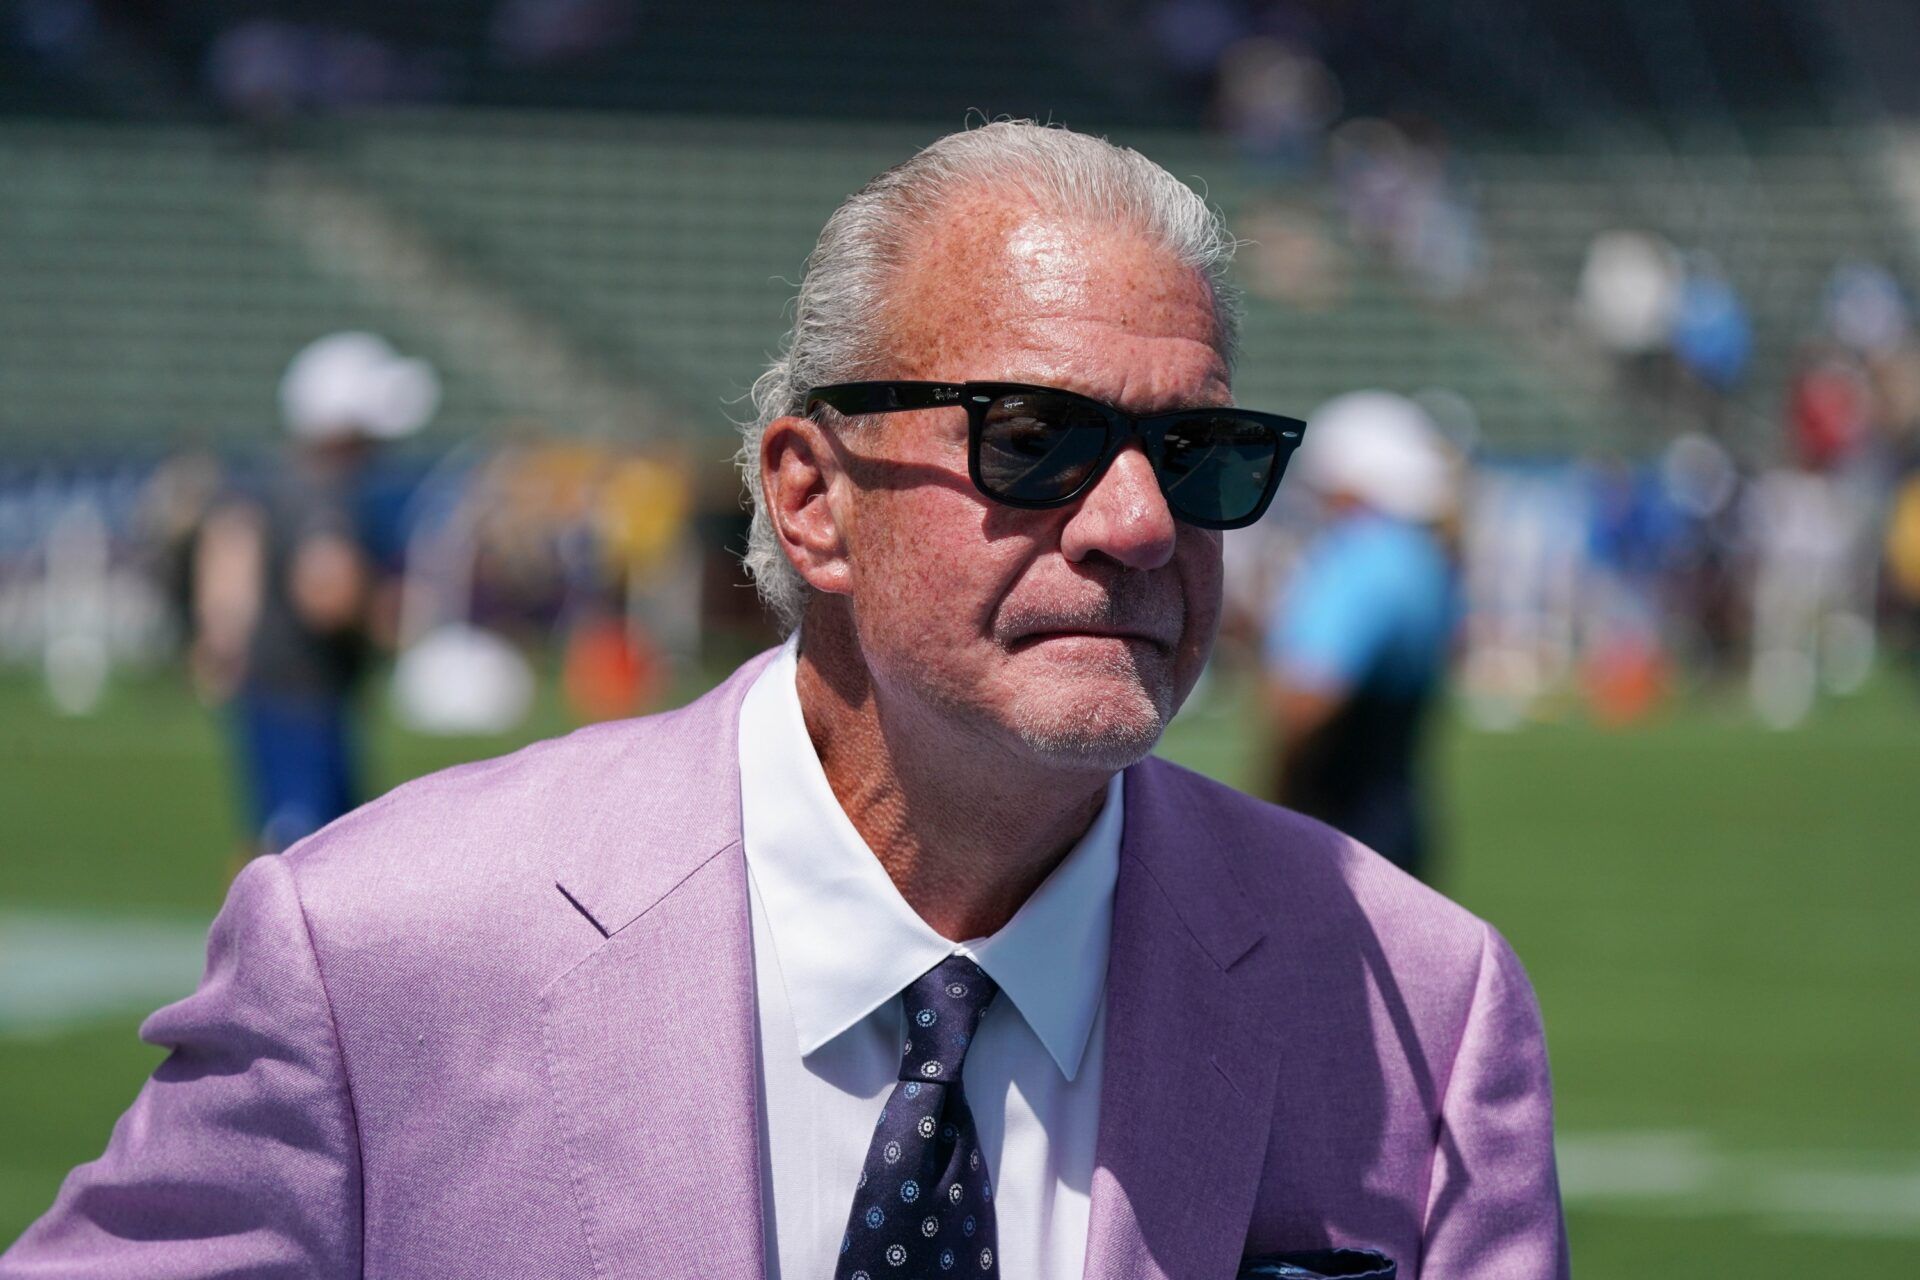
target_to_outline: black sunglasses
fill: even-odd
[[[1068,505],[1092,488],[1130,437],[1138,436],[1173,516],[1188,523],[1212,529],[1241,528],[1263,515],[1306,426],[1298,419],[1234,408],[1198,408],[1135,416],[1100,401],[1068,391],[1016,383],[886,381],[834,384],[807,391],[804,411],[809,414],[821,403],[846,416],[963,406],[969,415],[968,471],[975,487],[991,500],[1017,508],[1042,509]]]

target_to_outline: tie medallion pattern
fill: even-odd
[[[960,1078],[966,1052],[998,986],[972,960],[952,955],[909,985],[902,996],[907,1018],[898,1081],[881,1112],[853,1201],[835,1280],[881,1280],[952,1275],[993,1275],[997,1269],[992,1189]]]

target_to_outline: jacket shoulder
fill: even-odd
[[[710,841],[716,848],[738,824],[737,713],[740,699],[762,663],[751,662],[706,696],[672,712],[589,726],[499,757],[453,767],[410,781],[334,822],[283,854],[311,920],[356,934],[428,936],[436,923],[447,936],[497,935],[516,926],[505,904],[558,901],[557,879],[586,862],[618,861],[608,874],[641,876],[663,855]]]
[[[592,806],[595,795],[616,782],[642,788],[666,782],[657,772],[635,767],[642,761],[671,759],[675,720],[684,710],[654,716],[591,725],[554,738],[537,741],[505,755],[460,764],[412,779],[345,815],[280,855],[306,884],[337,874],[371,874],[374,864],[400,863],[422,870],[447,860],[471,871],[533,851],[526,837],[540,835],[545,843],[561,838]]]
[[[1162,803],[1185,812],[1189,825],[1207,831],[1225,858],[1239,886],[1262,917],[1283,927],[1302,930],[1329,945],[1355,945],[1370,937],[1395,966],[1440,966],[1471,980],[1479,966],[1489,927],[1470,911],[1412,877],[1363,844],[1316,819],[1247,794],[1171,762],[1156,758],[1146,761],[1147,780]]]

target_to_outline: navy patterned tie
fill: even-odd
[[[919,1279],[947,1272],[976,1275],[997,1273],[995,1222],[988,1173],[960,1078],[964,1059],[981,1018],[999,988],[972,960],[954,954],[915,981],[903,992],[907,1030],[898,1083],[884,1106],[856,1189],[835,1280]]]

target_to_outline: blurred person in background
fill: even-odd
[[[1653,699],[1634,691],[1659,648],[1654,571],[1658,558],[1661,507],[1645,467],[1620,457],[1598,452],[1578,464],[1586,494],[1581,508],[1585,516],[1586,554],[1574,621],[1580,649],[1579,674],[1591,705],[1605,723],[1625,724],[1647,709]]]
[[[1301,476],[1325,502],[1326,524],[1305,550],[1294,578],[1276,602],[1265,641],[1267,702],[1277,738],[1275,798],[1358,839],[1417,877],[1430,874],[1429,824],[1420,761],[1424,724],[1443,687],[1460,606],[1455,563],[1438,526],[1453,513],[1456,486],[1450,453],[1425,412],[1409,399],[1380,390],[1337,396],[1313,415],[1299,461]]]
[[[152,576],[159,585],[171,616],[183,635],[191,635],[196,597],[194,580],[196,551],[204,525],[225,493],[227,482],[225,470],[217,456],[209,450],[192,449],[179,452],[163,461],[144,486],[138,518]]]
[[[1361,117],[1343,122],[1330,136],[1331,175],[1351,244],[1389,260],[1427,299],[1442,303],[1466,300],[1483,282],[1485,257],[1474,200],[1456,170],[1457,162],[1445,132],[1435,121],[1417,115],[1398,120]]]
[[[1750,313],[1738,290],[1714,257],[1702,250],[1685,255],[1685,272],[1681,282],[1673,322],[1672,345],[1682,377],[1683,396],[1700,428],[1716,439],[1724,439],[1731,402],[1747,377],[1753,352],[1753,328]]]
[[[1823,344],[1809,344],[1801,353],[1787,387],[1787,422],[1789,454],[1795,464],[1805,471],[1824,472],[1847,467],[1868,443],[1874,418],[1873,390],[1864,366],[1850,352]]]
[[[1911,315],[1902,291],[1889,274],[1871,263],[1849,262],[1834,268],[1823,301],[1824,338],[1804,345],[1788,388],[1784,417],[1787,462],[1762,474],[1750,493],[1747,518],[1753,550],[1751,699],[1756,713],[1773,728],[1794,728],[1810,715],[1821,693],[1847,695],[1860,691],[1870,677],[1880,641],[1875,627],[1883,595],[1898,599],[1899,586],[1887,519],[1895,517],[1902,456],[1916,409],[1911,375]],[[1894,570],[1896,577],[1883,585],[1883,570]]]
[[[424,425],[438,403],[438,380],[428,364],[399,356],[386,341],[372,334],[346,331],[314,341],[291,362],[278,390],[291,453],[258,492],[230,500],[210,514],[200,534],[195,563],[193,673],[207,700],[230,706],[238,763],[247,796],[251,852],[276,853],[354,807],[361,800],[352,714],[355,694],[375,650],[392,639],[396,588],[371,544],[359,491],[379,442],[408,435]]]
[[[1675,370],[1671,343],[1683,276],[1683,265],[1677,249],[1661,235],[1640,230],[1616,228],[1597,233],[1588,246],[1576,291],[1576,314],[1583,330],[1609,354],[1619,392],[1651,411],[1635,416],[1663,429],[1672,415]],[[1642,438],[1639,443],[1646,447],[1654,441]]]
[[[1318,160],[1328,126],[1338,117],[1342,103],[1338,82],[1311,49],[1295,41],[1260,34],[1239,40],[1221,56],[1214,106],[1219,125],[1248,159],[1281,177],[1304,173]]]
[[[1658,483],[1671,527],[1663,541],[1658,583],[1659,607],[1672,634],[1678,666],[1718,677],[1737,672],[1748,636],[1744,594],[1749,549],[1740,522],[1745,479],[1735,458],[1723,444],[1697,431],[1678,435],[1663,452],[1658,464]]]
[[[1901,479],[1895,492],[1884,540],[1884,551],[1887,567],[1887,587],[1893,625],[1893,640],[1896,650],[1913,672],[1920,675],[1920,468],[1916,468]]]

